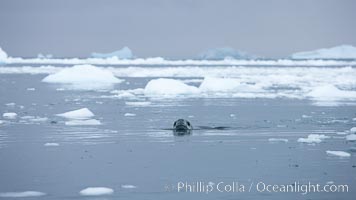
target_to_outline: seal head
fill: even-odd
[[[173,125],[173,130],[175,135],[187,135],[192,133],[190,132],[194,129],[193,128],[190,122],[184,119],[179,119],[175,121]]]

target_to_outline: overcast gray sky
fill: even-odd
[[[121,1],[117,0],[102,0],[98,1],[80,0],[0,0],[0,45],[10,56],[35,56],[39,53],[49,53],[59,56],[71,57],[76,56],[87,56],[92,52],[110,52],[126,46],[132,49],[135,55],[140,57],[161,56],[176,58],[192,57],[207,49],[218,47],[230,47],[257,55],[269,57],[283,57],[297,51],[301,51],[346,44],[356,45],[356,1],[348,0],[223,0],[134,0]]]

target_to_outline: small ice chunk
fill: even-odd
[[[89,187],[87,188],[86,188],[80,191],[79,194],[85,196],[93,196],[108,195],[113,194],[114,190],[110,188],[104,187]]]
[[[35,88],[27,88],[27,91],[35,91]]]
[[[72,120],[65,122],[65,125],[72,126],[88,125],[101,125],[101,122],[99,120],[93,119],[81,120],[77,119],[79,120]]]
[[[356,133],[356,127],[352,127],[350,130],[351,133]]]
[[[13,102],[9,102],[11,103],[7,103],[4,105],[9,106],[15,106],[17,104]]]
[[[349,134],[351,135],[347,135],[346,138],[347,141],[356,141],[356,134]]]
[[[44,146],[59,146],[59,144],[57,143],[45,143]]]
[[[132,117],[137,115],[133,113],[132,113],[125,113],[124,116],[127,117]]]
[[[71,119],[87,119],[92,117],[95,116],[88,108],[82,108],[80,109],[71,111],[59,114],[56,115],[58,116]]]
[[[0,197],[9,198],[16,198],[33,197],[37,197],[46,195],[45,193],[36,191],[25,191],[23,192],[10,192],[0,193]]]
[[[352,155],[350,153],[342,151],[332,151],[328,150],[325,152],[329,155],[333,155],[343,157],[349,157]]]
[[[326,136],[322,134],[321,135],[317,134],[311,134],[306,138],[300,138],[299,137],[298,142],[305,143],[318,143],[322,142],[323,139],[331,138],[328,136]]]
[[[125,184],[127,185],[122,185],[120,186],[124,189],[133,189],[137,188],[137,186],[131,185]]]
[[[271,142],[288,142],[288,139],[282,138],[269,138],[268,141]]]
[[[331,185],[329,184],[334,184],[334,181],[329,181],[325,183],[328,184]]]
[[[230,118],[231,116],[232,118],[237,116],[234,114],[230,114]]]
[[[17,114],[13,112],[9,112],[7,113],[3,113],[3,118],[10,119],[16,119],[17,118]]]
[[[303,118],[311,118],[312,116],[307,115],[303,114],[302,117]]]

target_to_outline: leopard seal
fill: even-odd
[[[189,121],[184,119],[179,119],[175,121],[173,125],[173,131],[175,135],[187,135],[191,134],[191,133],[193,129],[193,127]]]

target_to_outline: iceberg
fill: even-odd
[[[293,59],[356,59],[356,47],[349,45],[340,45],[342,46],[338,46],[330,48],[325,48],[312,51],[300,52],[292,54],[291,57]]]
[[[90,55],[94,58],[111,58],[115,57],[119,59],[132,59],[133,57],[132,51],[127,47],[123,47],[123,48],[117,51],[116,51],[109,53],[95,53],[95,52]]]
[[[249,56],[245,53],[234,49],[232,48],[227,47],[223,48],[217,48],[208,50],[200,54],[199,57],[200,59],[209,60],[216,60],[233,59],[247,59],[252,57],[250,56]]]
[[[0,63],[2,63],[6,61],[8,57],[7,53],[3,50],[2,49],[0,46]]]

